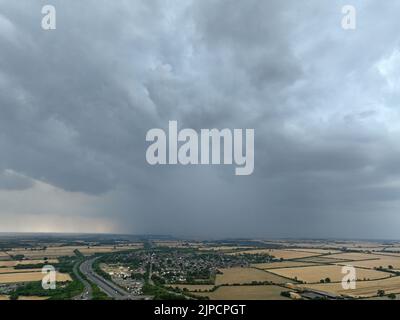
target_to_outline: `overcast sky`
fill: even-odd
[[[88,0],[80,1],[0,0],[0,231],[39,231],[151,233],[201,237],[307,237],[400,238],[400,1],[264,0],[175,0]],[[255,170],[252,176],[235,176],[233,166],[149,166],[146,161],[146,132],[153,128],[167,128],[169,120],[177,120],[181,128],[255,128]],[[44,4],[53,4],[57,11],[57,30],[45,31],[41,29],[41,9]],[[357,30],[345,30],[341,28],[342,7],[351,3],[357,10]]]

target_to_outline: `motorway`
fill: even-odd
[[[82,294],[74,298],[74,300],[91,300],[92,298],[92,288],[89,282],[83,278],[81,276],[79,272],[78,273],[78,268],[81,262],[79,261],[74,265],[73,270],[73,271],[78,280],[83,283],[85,288]]]
[[[109,280],[105,279],[96,273],[93,269],[93,264],[99,257],[91,258],[83,262],[80,266],[80,270],[90,281],[96,285],[105,293],[110,297],[116,300],[139,300],[148,299],[148,296],[138,296],[132,295],[128,292]]]
[[[105,279],[93,271],[93,263],[99,258],[92,258],[85,261],[80,265],[80,270],[90,281],[96,285],[105,293],[110,297],[117,300],[126,300],[130,299],[130,294],[110,281]]]

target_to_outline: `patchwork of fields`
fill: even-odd
[[[239,268],[220,269],[221,274],[217,275],[215,283],[216,285],[231,284],[248,284],[254,282],[261,282],[284,283],[289,280],[277,275],[273,274],[269,272],[252,268],[243,268],[237,267]]]
[[[342,272],[342,267],[335,265],[322,265],[318,266],[314,266],[300,267],[289,268],[275,269],[269,271],[277,275],[292,279],[296,281],[301,281],[305,283],[314,283],[319,282],[324,279],[329,278],[330,282],[341,282],[344,275]],[[357,279],[361,281],[362,279],[370,280],[386,278],[390,277],[390,274],[384,272],[373,270],[356,268]]]
[[[86,245],[78,246],[50,245],[25,248],[20,247],[7,250],[0,251],[0,285],[5,284],[16,284],[42,281],[44,275],[40,266],[47,265],[55,265],[59,263],[59,257],[72,257],[76,255],[76,249],[84,256],[89,256],[100,253],[109,253],[125,251],[144,247],[142,243],[133,243],[128,245],[103,246],[90,246]],[[71,275],[67,273],[56,272],[56,282],[67,282],[72,281]],[[0,294],[0,299],[5,299],[6,296]]]
[[[140,269],[143,275],[148,265],[148,253],[152,254],[151,263],[158,261],[159,267],[153,266],[153,276],[160,277],[170,272],[172,263],[177,271],[183,265],[194,270],[208,264],[210,273],[198,278],[177,276],[170,282],[160,282],[162,287],[168,291],[172,290],[193,297],[207,297],[213,300],[281,300],[302,298],[309,299],[315,297],[368,299],[373,298],[394,297],[390,294],[400,294],[400,243],[332,241],[259,241],[255,240],[235,243],[218,243],[195,241],[159,241],[147,244],[146,242],[112,245],[106,244],[96,245],[92,242],[80,245],[54,244],[3,249],[0,253],[0,285],[16,285],[42,281],[41,265],[54,264],[61,267],[66,260],[73,261],[67,273],[57,272],[57,281],[71,284],[75,284],[72,277],[72,267],[75,263],[74,257],[91,256],[98,254],[114,256],[125,255],[125,251],[139,248],[145,262]],[[344,266],[353,266],[356,273],[356,289],[345,290],[342,285],[343,277],[347,274],[342,272]],[[130,273],[129,268],[116,264],[113,274]],[[161,259],[155,259],[154,247],[159,249],[167,257],[165,261]],[[49,297],[38,297],[40,293],[26,298],[21,294],[18,299],[43,299]],[[10,299],[8,295],[0,291],[0,300]],[[164,267],[165,273],[160,272],[160,265]],[[192,260],[185,263],[185,256]]]
[[[43,274],[40,272],[17,272],[13,273],[1,273],[0,276],[0,283],[9,283],[26,282],[41,281],[43,278]],[[69,274],[65,274],[63,273],[57,272],[56,277],[56,281],[62,282],[66,281],[70,281],[72,280]]]
[[[98,253],[109,253],[116,252],[141,248],[143,244],[134,244],[130,246],[64,246],[57,246],[41,248],[42,247],[28,249],[20,248],[14,249],[10,251],[6,251],[5,254],[9,256],[23,255],[25,258],[31,259],[56,258],[62,256],[75,256],[75,250],[79,250],[82,254],[87,256],[92,255]]]
[[[310,247],[310,246],[291,248],[273,249],[220,246],[212,249],[216,251],[223,251],[230,255],[264,255],[273,257],[273,261],[264,263],[257,263],[245,268],[229,268],[218,270],[223,274],[216,274],[215,286],[209,285],[202,286],[194,285],[179,285],[180,288],[203,295],[207,295],[211,300],[228,299],[279,299],[284,298],[279,294],[285,291],[291,291],[299,293],[311,291],[320,294],[327,293],[329,297],[338,296],[357,298],[379,298],[377,295],[400,294],[400,246],[391,248],[371,242],[353,244],[346,242],[346,250],[341,243],[336,244]],[[354,266],[356,273],[356,289],[346,291],[342,286],[342,280],[346,273],[342,273],[342,266]]]
[[[260,285],[258,286],[226,286],[220,287],[216,290],[207,294],[201,293],[202,296],[206,295],[212,300],[289,300],[289,298],[281,296],[281,292],[286,289],[283,287],[272,285]]]

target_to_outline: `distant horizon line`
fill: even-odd
[[[230,241],[234,240],[261,241],[276,241],[283,240],[292,241],[296,240],[315,241],[323,240],[350,241],[400,241],[400,239],[388,238],[357,238],[335,237],[328,237],[324,238],[318,237],[257,237],[223,237],[219,238],[215,237],[191,236],[180,236],[169,234],[140,233],[136,234],[132,233],[126,233],[88,232],[33,232],[21,231],[17,232],[9,231],[0,231],[0,237],[4,235],[62,235],[77,236],[81,235],[88,236],[117,236],[124,237],[122,236],[133,237],[152,237],[169,238],[177,240],[191,240],[214,241]]]

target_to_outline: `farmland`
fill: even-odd
[[[305,283],[312,283],[319,282],[323,279],[329,278],[331,282],[337,282],[342,280],[343,276],[341,270],[343,269],[339,266],[333,265],[324,265],[322,266],[317,266],[299,267],[276,269],[270,270],[270,272],[275,274],[281,276],[295,280],[301,281]],[[358,279],[371,279],[369,280],[377,279],[386,278],[390,276],[390,274],[374,270],[361,269],[357,268],[356,270]]]
[[[27,258],[30,259],[56,258],[60,256],[75,256],[75,250],[79,250],[82,254],[87,256],[92,255],[98,253],[109,253],[122,251],[135,249],[141,247],[141,244],[135,244],[130,246],[63,246],[43,247],[45,248],[39,247],[28,249],[15,249],[6,252],[8,256],[13,256],[22,255]]]
[[[106,236],[43,236],[0,238],[0,299],[70,299],[107,298],[107,294],[94,285],[94,297],[82,296],[84,286],[74,273],[74,266],[89,259],[96,260],[93,269],[102,277],[122,288],[132,296],[144,296],[154,299],[188,298],[193,299],[250,299],[271,300],[304,299],[374,299],[393,298],[392,293],[400,294],[400,242],[321,240],[240,240],[202,241],[155,238],[130,238]],[[54,266],[56,273],[57,288],[54,292],[42,290],[41,282],[43,278],[42,268],[45,264]],[[356,289],[347,289],[341,284],[347,268],[343,273],[343,266],[355,268]]]
[[[400,277],[394,277],[381,280],[369,281],[362,281],[357,283],[356,289],[344,290],[341,285],[341,283],[321,284],[306,285],[307,289],[308,288],[330,292],[340,295],[350,296],[354,298],[359,298],[376,297],[378,290],[384,290],[385,294],[396,293],[400,293]]]
[[[390,269],[400,269],[400,257],[391,257],[383,256],[375,259],[358,261],[353,261],[351,264],[357,267],[370,268],[378,268],[380,267]]]
[[[7,267],[14,267],[18,265],[31,265],[48,263],[51,264],[55,264],[59,262],[57,259],[53,259],[45,260],[41,259],[37,260],[31,260],[27,259],[29,260],[21,260],[17,261],[13,260],[0,261],[0,268]]]
[[[215,285],[229,284],[248,284],[254,282],[263,282],[284,283],[288,281],[288,280],[280,276],[264,271],[253,268],[231,268],[227,269],[222,269],[218,270],[223,274],[218,274],[216,278]]]
[[[201,293],[202,297],[204,295],[208,296],[212,300],[290,300],[288,298],[281,296],[281,292],[286,289],[280,286],[268,285],[264,285],[262,286],[225,286],[221,287],[214,291],[207,294]]]
[[[254,268],[267,270],[270,269],[289,268],[297,267],[301,267],[312,266],[313,264],[308,262],[296,261],[284,261],[282,262],[274,262],[270,263],[256,264],[252,265]]]
[[[11,283],[26,282],[41,281],[43,278],[43,274],[40,272],[18,272],[14,273],[1,273],[0,276],[0,283]],[[59,273],[57,273],[56,278],[56,280],[61,282],[68,281],[72,281],[71,277],[67,274]]]
[[[288,250],[284,250],[262,249],[258,249],[256,250],[252,250],[240,251],[232,253],[233,254],[266,254],[271,255],[278,259],[292,259],[308,257],[319,255],[320,253],[312,252],[300,251]]]

